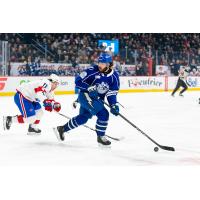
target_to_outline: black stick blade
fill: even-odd
[[[160,148],[164,150],[171,151],[175,151],[175,148],[173,147],[165,146],[159,145]]]
[[[112,137],[108,135],[106,135],[107,137],[116,141],[120,141],[124,139],[124,137],[123,136],[119,138]]]

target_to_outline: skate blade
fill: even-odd
[[[60,139],[59,132],[57,130],[57,128],[53,128],[53,130],[59,142],[64,142]]]
[[[111,145],[104,145],[100,143],[98,143],[98,147],[102,149],[111,149]]]
[[[28,132],[27,131],[27,135],[30,136],[40,136],[42,134],[40,133]]]
[[[3,126],[4,132],[6,130],[5,127],[5,117],[3,115]]]
[[[6,127],[6,118],[7,117],[3,116],[3,127],[4,131],[8,130]]]

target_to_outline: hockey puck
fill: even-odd
[[[155,147],[154,150],[156,152],[158,152],[159,148],[157,147]]]

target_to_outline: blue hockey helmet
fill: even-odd
[[[98,61],[100,63],[112,63],[112,58],[109,54],[105,53],[103,53],[99,56]]]

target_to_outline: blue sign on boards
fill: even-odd
[[[119,41],[117,40],[99,40],[98,43],[99,46],[104,46],[105,47],[105,51],[110,51],[111,50],[115,55],[118,54],[119,50]]]

